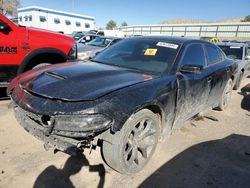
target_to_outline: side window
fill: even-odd
[[[46,18],[47,17],[43,16],[38,17],[40,18],[40,22],[46,22]]]
[[[60,24],[60,19],[56,18],[54,18],[54,23],[56,24]]]
[[[205,45],[206,50],[207,54],[208,65],[214,64],[220,62],[222,59],[221,53],[217,50],[219,49],[217,49],[212,46]]]
[[[85,23],[85,28],[90,28],[90,24],[89,23]]]
[[[203,49],[201,44],[192,44],[188,46],[186,51],[185,52],[184,56],[182,60],[182,65],[200,65],[205,66],[205,57]]]
[[[65,20],[65,24],[67,25],[71,25],[71,22],[69,20]]]
[[[250,56],[250,47],[248,47],[247,51],[247,55]]]
[[[81,27],[81,23],[80,22],[76,22],[76,27]]]

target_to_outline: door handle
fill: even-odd
[[[207,83],[208,81],[209,83],[212,81],[212,77],[208,77],[207,79]]]

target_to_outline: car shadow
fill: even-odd
[[[84,155],[79,153],[77,156],[70,156],[65,163],[63,169],[57,169],[56,167],[52,165],[48,167],[42,172],[40,174],[37,178],[35,182],[33,187],[36,188],[46,188],[50,187],[57,188],[62,188],[64,187],[71,188],[75,187],[71,181],[70,178],[71,175],[75,175],[76,174],[80,171],[83,166],[89,166],[89,171],[92,172],[98,172],[99,174],[100,179],[99,181],[98,188],[102,188],[104,186],[105,178],[105,169],[103,164],[95,165],[90,165],[88,161]]]
[[[162,166],[143,182],[139,187],[148,188],[156,187],[173,188],[191,188],[195,187],[212,188],[241,188],[250,187],[250,136],[244,136],[234,134],[219,140],[210,141],[198,144],[187,149],[176,156]]]
[[[242,102],[241,103],[241,107],[242,109],[250,111],[250,83],[248,84],[242,88],[241,87],[241,91],[238,93],[243,96]]]

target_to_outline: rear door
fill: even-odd
[[[200,73],[181,73],[179,72],[177,76],[179,88],[177,96],[177,109],[176,120],[174,124],[174,129],[180,127],[184,122],[200,112],[202,112],[206,107],[208,96],[210,92],[210,88],[212,69],[206,66],[206,61],[204,49],[202,44],[196,43],[198,44],[191,44],[187,46],[184,52],[181,62],[181,66],[190,64],[191,66],[196,64],[205,67]]]
[[[228,77],[230,70],[230,69],[231,68],[227,67],[227,63],[222,51],[215,46],[213,45],[206,44],[205,47],[206,54],[208,67],[212,68],[211,81],[211,90],[208,97],[208,101],[207,106],[210,107],[217,107],[219,101],[221,97],[226,83],[229,78]]]

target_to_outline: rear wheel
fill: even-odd
[[[222,96],[220,100],[219,106],[216,108],[221,111],[225,110],[228,106],[230,102],[232,93],[233,83],[232,79],[229,79],[224,89]]]
[[[143,109],[130,117],[124,125],[121,130],[113,135],[109,134],[108,136],[108,140],[112,140],[112,143],[104,141],[103,143],[102,150],[104,159],[109,166],[117,171],[121,173],[130,174],[135,173],[141,170],[145,166],[152,156],[154,152],[158,142],[160,131],[160,122],[156,114],[151,111],[147,109]]]

